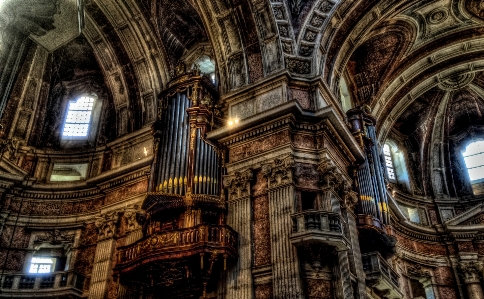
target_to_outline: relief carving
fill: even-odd
[[[127,208],[124,213],[124,218],[125,218],[127,222],[126,229],[128,232],[131,231],[137,230],[137,229],[141,228],[136,219],[138,213],[142,212],[141,211],[137,205],[133,206],[135,207]]]
[[[95,221],[95,225],[98,229],[99,237],[100,240],[114,237],[116,233],[116,226],[119,219],[118,213],[116,212],[112,212],[110,213],[105,215],[97,218]]]
[[[228,200],[230,201],[239,199],[250,195],[250,183],[253,178],[253,173],[251,169],[248,169],[240,172],[237,172],[233,175],[224,176],[223,181],[223,185],[228,191]]]
[[[34,243],[40,243],[47,242],[53,245],[57,245],[63,243],[69,243],[74,241],[75,234],[70,234],[62,233],[60,230],[57,229],[50,231],[44,233],[44,235],[40,235],[36,236]]]
[[[293,169],[295,165],[292,155],[288,155],[288,156],[276,158],[274,160],[272,163],[262,165],[262,171],[261,169],[262,174],[268,178],[268,187],[271,188],[277,187],[282,185],[289,184],[293,182],[292,177],[293,179]]]
[[[458,267],[460,273],[464,280],[464,283],[468,284],[475,283],[480,283],[479,277],[479,273],[482,272],[483,268],[483,263],[478,261],[474,261],[472,260],[470,261],[463,261],[459,262]]]

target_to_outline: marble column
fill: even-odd
[[[96,219],[95,224],[98,229],[99,235],[95,255],[89,290],[90,290],[88,299],[104,299],[107,291],[109,279],[111,275],[112,265],[112,258],[115,248],[116,242],[114,238],[116,231],[116,226],[119,219],[118,212],[111,212]]]
[[[228,205],[227,224],[238,233],[238,258],[235,266],[230,268],[226,276],[226,283],[225,298],[230,299],[249,299],[254,297],[252,277],[252,240],[251,225],[252,219],[250,195],[251,188],[250,183],[253,177],[252,170],[248,169],[228,176],[224,176],[223,182],[228,194]]]
[[[294,163],[293,157],[289,155],[284,157],[277,158],[271,163],[262,165],[262,173],[268,178],[268,191],[269,203],[270,225],[271,245],[272,253],[271,257],[273,280],[273,292],[274,298],[298,299],[304,297],[300,272],[299,260],[298,260],[296,247],[292,245],[289,238],[292,231],[292,221],[290,215],[295,212],[294,201],[295,203],[295,188],[292,179]]]
[[[465,284],[469,299],[480,299],[484,298],[484,294],[481,286],[479,276],[479,272],[483,269],[482,263],[474,260],[465,260],[460,262],[458,267],[462,276],[464,284]]]

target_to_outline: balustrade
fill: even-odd
[[[159,253],[166,251],[173,252],[178,247],[179,251],[187,250],[206,245],[212,247],[226,247],[236,253],[237,233],[227,226],[219,225],[199,225],[194,227],[154,233],[129,246],[119,248],[118,263],[124,263],[132,261],[145,254],[155,251]]]
[[[388,290],[389,294],[388,298],[402,298],[403,296],[399,289],[399,276],[383,258],[378,252],[370,252],[372,253],[363,254],[362,257],[363,264],[363,268],[365,272],[367,281],[371,282],[372,287],[377,288],[379,291]]]
[[[47,297],[60,291],[63,295],[66,290],[75,295],[82,295],[82,291],[84,283],[84,276],[72,270],[70,271],[54,272],[50,273],[36,274],[29,273],[9,274],[5,274],[0,278],[1,286],[0,299],[4,295],[10,297],[22,297],[22,295],[29,296],[34,292],[36,296]],[[41,291],[40,290],[49,292],[49,294],[38,293]]]
[[[343,221],[339,213],[325,211],[311,210],[298,213],[292,215],[293,227],[293,233],[291,237],[293,244],[298,245],[309,241],[310,242],[325,243],[329,245],[337,247],[340,250],[345,250],[349,249],[348,235],[345,223]]]

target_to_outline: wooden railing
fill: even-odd
[[[362,255],[363,267],[365,272],[368,278],[375,277],[375,278],[383,276],[385,278],[395,287],[398,289],[399,287],[399,276],[390,266],[383,258],[378,252],[373,252]]]
[[[54,272],[50,273],[34,274],[30,273],[10,274],[5,274],[0,278],[2,291],[10,293],[14,290],[25,290],[60,289],[64,290],[68,288],[72,288],[77,289],[81,294],[83,288],[84,280],[84,276],[72,270],[70,271]]]
[[[194,227],[154,233],[144,238],[133,244],[119,248],[118,255],[118,264],[126,263],[137,259],[141,256],[153,252],[162,253],[163,251],[172,252],[187,250],[205,245],[210,246],[213,248],[222,247],[228,248],[235,253],[237,249],[237,233],[229,227],[224,225],[199,225]]]

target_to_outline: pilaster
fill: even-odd
[[[112,260],[112,256],[114,252],[116,241],[115,243],[116,227],[119,217],[117,212],[111,212],[96,219],[95,224],[98,230],[99,235],[95,254],[90,286],[89,299],[103,299],[107,291],[108,281],[111,275]]]
[[[273,279],[273,292],[274,298],[282,298],[295,299],[304,298],[301,278],[299,261],[297,255],[297,249],[291,243],[289,237],[292,231],[292,222],[290,214],[295,212],[294,204],[295,190],[293,179],[293,173],[294,161],[292,155],[289,155],[281,157],[275,158],[272,163],[262,165],[262,173],[268,178],[268,188],[271,242],[272,255],[271,256]]]
[[[464,284],[465,284],[469,299],[477,299],[484,298],[484,294],[480,282],[479,274],[482,270],[483,266],[482,262],[478,262],[477,260],[461,260],[458,265],[458,268],[463,279]]]
[[[226,291],[226,298],[243,299],[253,298],[252,267],[252,241],[251,226],[252,218],[250,196],[251,187],[250,184],[253,178],[253,174],[251,169],[247,169],[224,177],[223,182],[224,186],[227,190],[228,194],[228,209],[227,224],[239,233],[239,249],[238,247],[239,256],[235,266],[228,270],[226,281],[227,286]]]

